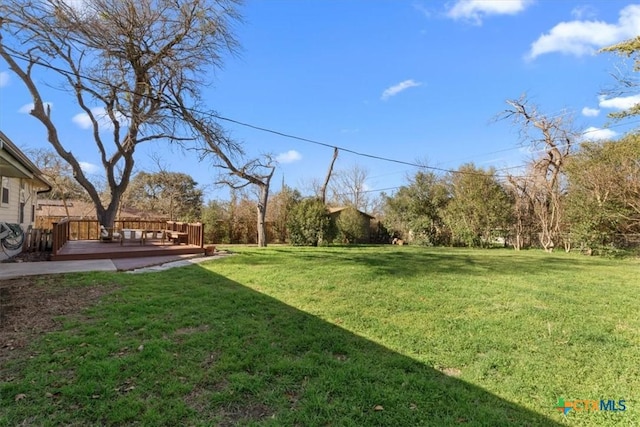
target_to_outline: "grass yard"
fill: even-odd
[[[88,289],[109,289],[84,311],[57,319],[61,327],[34,339],[28,347],[11,352],[0,343],[0,426],[29,425],[222,425],[322,426],[561,425],[640,425],[640,263],[636,260],[616,260],[558,253],[378,246],[311,248],[237,248],[238,255],[194,266],[144,274],[104,273],[41,277],[30,289],[57,290],[72,293]],[[599,400],[625,400],[626,411],[571,411],[565,416],[554,408],[559,398]],[[12,311],[3,306],[3,329],[9,328]]]

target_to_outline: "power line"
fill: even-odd
[[[424,169],[447,173],[458,174],[478,175],[483,176],[485,172],[462,171],[431,166],[362,152],[348,148],[315,140],[252,124],[235,119],[223,116],[212,111],[202,111],[192,108],[186,108],[191,112],[231,123],[248,128],[275,135],[328,148],[336,149],[362,157]],[[159,99],[147,94],[137,94],[130,90],[126,90],[106,82],[81,74],[75,74],[71,72],[52,65],[29,57],[18,53],[8,53],[9,56],[27,61],[55,71],[60,74],[73,77],[79,77],[92,82],[108,86],[123,92],[147,98],[154,101]],[[500,150],[487,154],[493,154],[505,151],[510,151],[517,148]],[[523,166],[512,166],[514,167],[503,168],[498,170],[507,170],[521,167]],[[506,178],[509,176],[493,175],[497,178]],[[164,101],[175,107],[176,105],[166,100]],[[598,129],[582,132],[584,133],[594,132]],[[639,120],[631,123],[640,122]]]
[[[483,175],[482,172],[459,171],[420,164],[412,162],[385,157],[357,151],[352,149],[290,134],[272,129],[247,123],[211,112],[202,111],[192,108],[187,109],[192,112],[210,117],[260,131],[280,136],[285,138],[292,139],[338,150],[359,156],[378,160],[441,172],[460,174]],[[115,85],[87,76],[80,74],[76,75],[71,72],[41,61],[35,60],[24,55],[14,53],[9,56],[31,62],[65,75],[75,77],[80,77],[89,81],[102,84],[124,92],[157,101],[158,99],[147,94],[137,94],[132,91],[123,89]]]

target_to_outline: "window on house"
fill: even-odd
[[[0,204],[8,204],[9,202],[9,185],[8,178],[4,177],[0,177],[1,186],[2,192],[1,197]]]
[[[20,224],[24,223],[24,218],[25,204],[24,202],[20,202],[19,209],[19,222]]]
[[[34,223],[35,221],[35,205],[31,205],[31,222]]]

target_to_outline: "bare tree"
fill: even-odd
[[[58,154],[71,166],[75,178],[87,192],[95,205],[99,221],[105,225],[112,226],[122,195],[127,187],[134,168],[134,151],[139,144],[152,141],[187,141],[180,134],[181,118],[170,105],[187,96],[196,105],[201,97],[201,90],[212,68],[220,65],[222,52],[237,47],[230,31],[230,22],[239,18],[235,8],[236,0],[95,0],[79,2],[64,0],[14,0],[0,2],[0,55],[22,82],[32,98],[34,104],[30,114],[45,126],[49,142]],[[46,95],[39,72],[46,69],[48,85],[55,77],[86,115],[92,131],[92,137],[103,166],[110,197],[103,203],[95,183],[84,173],[77,158],[59,133],[51,109],[44,99]]]
[[[531,183],[528,176],[515,177],[509,175],[507,189],[511,194],[513,201],[513,218],[511,230],[513,236],[512,243],[515,250],[518,251],[530,243],[529,241],[533,231],[532,219],[534,215],[533,199],[530,197],[533,193],[530,188],[532,184]]]
[[[352,206],[361,211],[367,211],[369,207],[369,198],[367,192],[366,182],[370,172],[365,168],[354,163],[351,167],[336,172],[331,186],[333,202],[342,205],[347,205]]]
[[[252,184],[258,188],[259,194],[257,206],[258,218],[258,246],[263,247],[267,246],[266,235],[266,218],[270,181],[275,171],[276,163],[270,154],[266,154],[259,158],[246,160],[244,152],[239,144],[228,136],[215,120],[217,116],[214,112],[206,112],[199,108],[190,108],[181,94],[177,94],[173,110],[176,114],[180,116],[192,133],[193,137],[199,144],[191,149],[197,151],[202,159],[211,159],[215,167],[228,170],[227,176],[222,178],[219,182],[228,185],[233,189],[240,189]]]
[[[320,190],[320,199],[322,203],[326,204],[326,194],[327,190],[332,174],[335,163],[338,157],[339,151],[337,147],[334,147],[334,153],[323,184]]]
[[[275,170],[276,165],[271,156],[265,155],[263,159],[254,159],[249,161],[240,167],[236,167],[226,156],[214,153],[216,151],[209,151],[215,158],[219,158],[225,163],[218,166],[228,170],[228,175],[226,179],[222,179],[218,182],[237,190],[252,185],[258,188],[257,219],[258,247],[267,247],[266,224],[266,219],[270,182]]]
[[[502,117],[510,119],[521,128],[521,135],[524,141],[531,143],[538,156],[533,158],[530,165],[526,185],[519,185],[519,191],[525,191],[532,204],[539,226],[539,241],[545,251],[551,252],[560,241],[562,236],[564,183],[563,179],[564,165],[579,135],[572,127],[571,118],[563,115],[552,117],[540,113],[535,105],[530,105],[527,98],[523,96],[516,100],[507,100],[509,108],[502,113]],[[518,183],[515,179],[511,179],[512,184]]]
[[[73,172],[70,166],[65,162],[53,151],[46,149],[36,149],[28,151],[30,156],[46,178],[52,185],[52,191],[46,194],[46,198],[57,199],[61,199],[67,218],[70,218],[69,207],[69,200],[87,200],[87,195],[83,188],[78,185],[73,179]]]

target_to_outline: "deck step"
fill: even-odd
[[[153,257],[173,255],[204,254],[205,248],[192,245],[143,245],[134,244],[122,246],[116,243],[107,243],[96,241],[68,241],[63,248],[60,249],[57,254],[51,256],[52,261],[82,260],[105,259],[115,259],[149,257]]]

